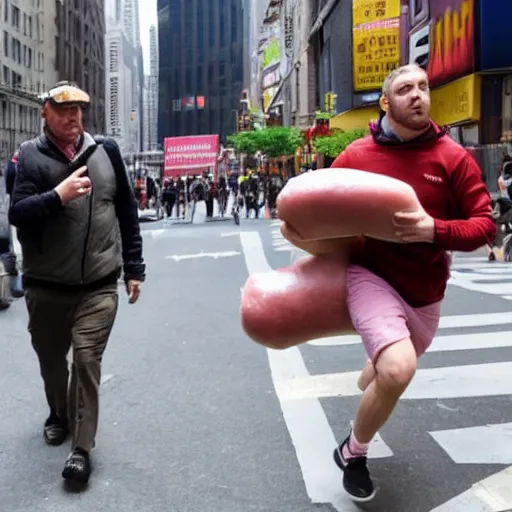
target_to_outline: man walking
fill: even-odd
[[[424,210],[419,212],[398,212],[395,216],[396,231],[401,240],[400,244],[368,239],[354,248],[347,276],[347,301],[353,324],[362,339],[369,361],[360,378],[359,385],[363,393],[356,415],[353,429],[345,440],[334,452],[335,463],[344,471],[343,486],[355,501],[364,502],[373,498],[375,491],[367,466],[367,454],[370,441],[386,422],[414,376],[418,359],[430,346],[439,324],[441,304],[446,289],[450,262],[447,251],[473,251],[492,241],[495,235],[495,226],[491,218],[491,199],[475,160],[430,119],[430,93],[427,72],[415,65],[408,65],[393,71],[384,82],[381,106],[385,114],[378,124],[371,125],[371,135],[351,144],[331,165],[335,168],[353,168],[389,176],[404,181],[413,187]]]
[[[44,425],[44,438],[49,445],[61,445],[72,432],[72,450],[66,461],[62,474],[63,478],[84,483],[88,481],[91,471],[89,454],[94,446],[98,423],[101,361],[116,316],[118,304],[118,280],[123,270],[130,303],[136,303],[145,273],[137,209],[134,196],[117,144],[109,139],[95,139],[83,129],[82,112],[90,100],[87,94],[71,82],[59,82],[48,94],[43,104],[44,134],[21,145],[10,211],[10,222],[18,228],[24,263],[24,282],[32,343],[38,357],[50,413]],[[71,346],[74,350],[70,387],[67,358]]]

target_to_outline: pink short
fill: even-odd
[[[375,363],[379,355],[386,347],[404,339],[411,338],[418,357],[428,349],[432,342],[438,327],[440,318],[441,302],[418,308],[414,308],[407,304],[397,292],[384,280],[365,268],[355,265],[350,265],[348,269],[347,286],[348,293],[347,302],[353,325],[361,337],[369,358]]]

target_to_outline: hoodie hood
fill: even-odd
[[[369,131],[374,140],[378,144],[392,146],[400,146],[409,147],[421,144],[431,143],[435,142],[447,134],[447,128],[438,126],[434,121],[430,120],[430,127],[422,134],[416,138],[407,141],[403,141],[395,137],[386,134],[382,126],[382,122],[385,116],[382,116],[379,120],[371,121],[369,125]]]

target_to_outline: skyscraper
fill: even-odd
[[[72,80],[87,91],[91,97],[91,106],[86,112],[85,117],[86,127],[90,132],[101,134],[105,132],[105,23],[104,4],[103,0],[85,0],[81,2],[70,2],[63,0],[55,0],[57,25],[55,65],[58,73],[58,80]]]
[[[139,85],[137,51],[138,42],[136,32],[134,0],[107,0],[105,4],[106,31],[106,45],[107,49],[106,62],[106,134],[116,139],[123,154],[140,151],[140,118],[142,114],[140,111],[139,100],[142,90]]]
[[[158,52],[156,28],[153,24],[150,28],[150,44],[149,48],[150,60],[150,71],[148,87],[148,113],[149,117],[148,124],[148,131],[149,148],[152,152],[158,149],[158,119],[157,115],[158,111],[158,89],[159,85],[158,80],[158,64],[159,56]]]
[[[206,134],[219,134],[223,138],[236,131],[239,102],[243,83],[243,0],[158,0],[159,69],[158,140],[171,136]]]

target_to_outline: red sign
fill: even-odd
[[[164,139],[164,153],[165,157],[164,176],[172,176],[186,173],[189,170],[201,171],[210,168],[216,169],[218,159],[219,147],[219,135],[207,135],[203,136],[196,136],[174,137]]]
[[[401,43],[402,63],[417,63],[427,68],[430,84],[433,87],[444,84],[466,75],[473,73],[475,68],[474,49],[474,0],[401,0],[402,11],[401,26]]]

